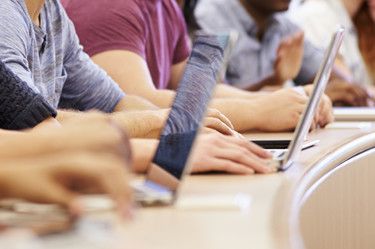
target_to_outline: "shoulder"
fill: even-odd
[[[138,27],[140,22],[144,22],[143,1],[137,0],[95,0],[95,4],[92,4],[92,0],[71,0],[67,1],[63,1],[64,6],[70,18],[72,19],[76,26],[78,26],[95,30],[99,29],[110,29],[108,30],[117,29],[118,32],[120,29],[129,27],[129,24],[134,27]]]
[[[7,53],[7,48],[25,49],[33,28],[28,14],[21,0],[3,0],[0,6],[0,51],[3,51],[3,53]]]
[[[30,19],[28,14],[25,8],[23,1],[17,0],[3,0],[1,4],[0,5],[0,21],[1,19],[0,25],[4,26],[11,27],[16,30],[22,27],[27,28],[31,27],[30,26]]]

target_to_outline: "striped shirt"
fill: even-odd
[[[0,7],[0,59],[19,77],[28,84],[31,89],[43,96],[53,108],[62,108],[79,110],[83,111],[93,109],[109,112],[113,111],[118,102],[123,98],[124,94],[115,82],[101,69],[92,62],[87,54],[82,50],[73,25],[67,16],[59,0],[46,0],[40,15],[40,26],[36,26],[32,21],[28,13],[24,0],[2,0]]]

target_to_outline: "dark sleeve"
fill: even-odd
[[[50,117],[56,117],[57,113],[43,98],[43,97],[37,94],[24,82],[15,75],[0,61],[0,129],[21,130],[33,127]]]

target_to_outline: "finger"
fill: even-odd
[[[225,124],[232,129],[234,129],[234,127],[230,120],[224,115],[219,111],[215,109],[210,108],[208,111],[207,115],[205,116],[209,117],[216,118],[223,122]]]
[[[221,121],[229,127],[234,130],[234,127],[232,123],[224,114],[220,113],[219,118]]]
[[[220,134],[218,131],[207,127],[203,127],[201,133],[204,134]]]
[[[220,171],[229,173],[234,174],[240,174],[245,175],[254,174],[255,172],[254,170],[250,168],[230,160],[215,158],[210,161],[210,165],[212,165],[212,166],[211,170],[216,171]]]
[[[260,173],[271,173],[276,171],[272,168],[268,166],[265,160],[263,160],[256,156],[252,153],[242,148],[243,149],[237,148],[224,148],[226,149],[222,149],[218,150],[219,154],[216,156],[218,157],[225,160],[229,160],[236,163],[244,166],[254,170],[255,172]]]
[[[362,88],[358,86],[353,85],[348,88],[348,90],[349,92],[354,95],[355,101],[355,105],[359,106],[364,105],[368,102],[367,101],[368,96],[366,91]]]
[[[124,214],[124,210],[126,210],[131,202],[132,193],[128,185],[128,178],[124,167],[122,162],[116,158],[109,156],[102,162],[96,165],[94,164],[96,172],[92,172],[91,179],[93,180],[92,184],[94,184],[99,187],[99,191],[103,193],[107,194],[116,202],[118,209],[119,213]]]
[[[297,44],[299,45],[303,45],[304,41],[304,32],[302,31],[298,32],[295,34],[295,39]]]
[[[234,131],[224,123],[220,120],[216,118],[213,118],[209,117],[205,119],[205,124],[204,122],[205,127],[213,129],[225,135],[233,135]]]
[[[72,192],[64,186],[60,184],[56,181],[50,180],[46,180],[43,185],[43,191],[30,191],[31,195],[27,200],[39,203],[43,203],[56,204],[66,208],[73,217],[77,217],[81,216],[83,211],[82,208],[76,200],[78,196],[76,193]]]
[[[256,155],[262,158],[267,159],[272,157],[272,154],[270,153],[266,150],[254,143],[249,141],[248,139],[240,139],[233,137],[223,137],[222,142],[223,148],[230,148],[240,146],[238,147],[243,148]]]
[[[75,185],[79,186],[82,182],[89,187],[93,187],[93,188],[97,194],[109,194],[116,203],[120,211],[123,210],[129,198],[129,189],[127,185],[127,180],[125,166],[122,160],[112,155],[83,155],[79,157],[72,157],[69,164],[63,165],[66,167],[58,167],[55,171],[56,178],[67,178]],[[75,189],[77,194],[83,191],[83,189]],[[79,183],[78,184],[74,184],[75,181]]]

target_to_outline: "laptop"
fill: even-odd
[[[148,168],[145,181],[131,184],[135,191],[135,200],[143,206],[164,205],[169,205],[174,203],[183,177],[189,172],[189,160],[193,146],[200,129],[202,121],[205,116],[207,109],[225,61],[225,57],[230,55],[227,50],[232,40],[231,35],[211,35],[198,32],[196,36],[191,55],[188,62],[183,76],[176,93],[174,101],[162,132],[160,136],[160,142],[152,161]]]
[[[270,163],[271,165],[275,165],[279,171],[285,171],[292,165],[297,157],[298,157],[304,146],[305,139],[307,136],[321,98],[324,92],[331,74],[332,69],[344,37],[345,30],[344,28],[340,28],[333,36],[329,46],[325,54],[324,59],[316,76],[314,82],[314,88],[308,103],[296,128],[292,139],[287,149],[281,149],[269,150],[273,155],[273,159]],[[310,147],[317,143],[314,141],[306,147]]]

